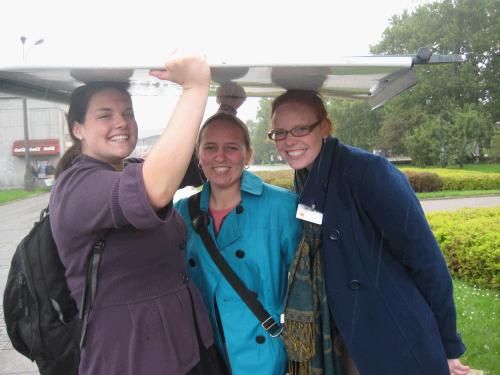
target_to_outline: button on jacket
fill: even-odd
[[[315,162],[299,199],[300,203],[315,207],[323,213],[323,242],[322,255],[328,302],[334,318],[349,351],[361,374],[450,375],[446,358],[458,358],[466,351],[456,330],[456,319],[451,280],[444,258],[426,220],[422,209],[405,176],[384,158],[342,144],[336,139],[331,137],[326,140],[321,153]]]
[[[209,231],[217,246],[226,260],[250,291],[254,292],[261,303],[277,322],[284,309],[288,270],[297,246],[301,229],[301,222],[295,218],[297,199],[295,193],[262,182],[260,178],[244,170],[241,183],[241,202],[225,218],[217,236],[214,235],[213,221],[210,222]],[[187,199],[177,202],[177,208],[188,224],[188,240],[186,258],[190,275],[201,291],[204,300],[208,308],[216,336],[216,342],[220,351],[225,353],[217,327],[214,303],[216,301],[223,327],[231,367],[234,374],[280,375],[285,373],[286,355],[282,341],[279,337],[273,338],[263,329],[257,319],[221,274],[219,270],[210,257],[200,237],[193,231],[188,210]],[[210,195],[210,185],[206,182],[201,193],[200,209],[208,212],[208,203]]]

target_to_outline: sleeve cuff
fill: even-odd
[[[148,229],[169,221],[173,216],[174,211],[172,202],[157,212],[154,211],[150,204],[145,190],[142,172],[142,163],[137,164],[131,164],[125,167],[118,185],[118,188],[113,190],[112,205],[113,212],[124,216],[127,222],[138,229]]]

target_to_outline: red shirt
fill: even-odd
[[[214,228],[215,234],[218,234],[220,228],[224,219],[235,206],[233,206],[228,208],[220,210],[217,210],[210,208],[210,213],[211,215],[214,220]]]

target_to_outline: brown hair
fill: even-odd
[[[245,123],[236,116],[238,108],[242,105],[246,98],[246,95],[244,89],[235,83],[231,82],[231,83],[224,84],[218,87],[217,92],[217,102],[220,106],[219,110],[205,121],[199,132],[196,144],[196,153],[198,153],[202,136],[205,130],[214,122],[218,120],[231,122],[242,130],[244,138],[244,143],[248,151],[252,152],[251,142],[248,128]]]
[[[244,143],[248,151],[252,152],[251,142],[248,128],[244,122],[234,115],[230,113],[223,111],[219,111],[208,119],[202,126],[199,132],[196,144],[196,152],[198,152],[202,136],[204,132],[210,125],[219,120],[224,121],[228,121],[241,129],[243,133],[244,139]]]
[[[98,92],[109,89],[115,89],[125,93],[131,101],[130,93],[127,90],[129,84],[118,82],[93,82],[76,88],[72,93],[70,99],[70,104],[67,116],[67,120],[69,133],[74,144],[63,154],[56,167],[55,175],[56,179],[63,171],[71,166],[74,159],[81,154],[81,141],[73,135],[73,128],[76,123],[84,123],[89,103],[93,96]]]
[[[272,104],[271,116],[274,114],[278,107],[286,103],[302,103],[308,106],[315,111],[319,119],[324,119],[329,118],[323,101],[321,97],[317,92],[308,90],[288,90],[288,91],[275,98]]]

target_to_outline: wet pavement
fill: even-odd
[[[10,262],[17,245],[20,241],[29,231],[37,219],[40,212],[43,208],[47,206],[49,195],[45,194],[37,197],[17,201],[7,204],[0,205],[0,295],[2,303],[0,306],[0,375],[24,375],[39,374],[36,364],[32,363],[29,359],[23,356],[14,350],[7,335],[3,314],[3,293],[10,266]]]

